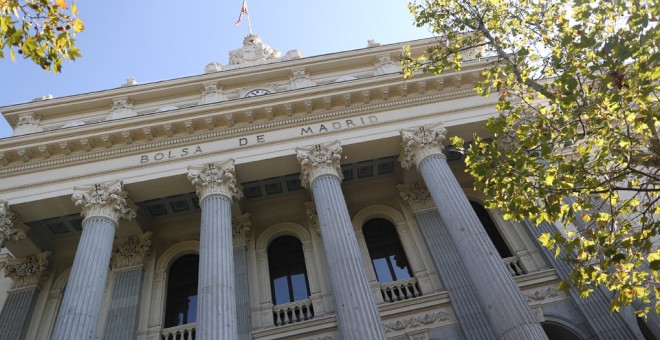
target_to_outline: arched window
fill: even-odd
[[[281,236],[272,241],[268,248],[268,260],[273,302],[276,305],[284,304],[296,301],[308,299],[310,295],[309,287],[302,244],[297,238],[290,236]]]
[[[502,258],[508,258],[514,256],[509,249],[487,211],[483,206],[477,203],[470,201],[471,205],[478,217],[486,231],[489,237],[499,253]]]
[[[541,324],[545,333],[547,334],[549,340],[580,340],[580,337],[573,332],[569,329],[559,324],[554,323],[550,322],[542,322]]]
[[[198,276],[199,256],[195,254],[191,254],[180,257],[172,264],[169,271],[168,280],[165,317],[164,328],[167,328],[192,323],[196,321],[197,300]]]

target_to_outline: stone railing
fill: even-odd
[[[526,270],[523,270],[522,263],[519,257],[517,256],[511,256],[513,257],[504,258],[502,259],[506,266],[512,276],[520,276],[526,274]]]
[[[381,293],[385,302],[393,302],[411,299],[422,295],[416,277],[411,278],[405,279],[392,282],[385,283],[381,283],[380,286]]]
[[[161,340],[194,340],[196,331],[196,323],[191,323],[183,325],[168,328],[161,330]]]
[[[314,314],[312,302],[310,299],[306,299],[285,304],[275,305],[273,308],[273,317],[275,326],[280,326],[294,323],[312,319],[314,318]]]

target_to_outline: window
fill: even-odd
[[[483,206],[477,203],[470,201],[471,205],[478,217],[495,247],[502,258],[508,258],[514,256],[512,254],[498,230],[487,211]]]
[[[297,238],[290,236],[281,236],[274,240],[268,247],[268,260],[273,302],[276,305],[284,304],[300,300],[304,300],[309,298],[310,294],[302,244]]]
[[[363,227],[363,232],[369,253],[378,281],[383,283],[396,281],[412,277],[412,272],[408,261],[394,225],[385,219],[371,219]]]
[[[198,276],[199,256],[194,254],[183,256],[176,260],[170,268],[168,280],[166,306],[165,319],[164,327],[167,328],[192,323],[196,321],[197,300]]]

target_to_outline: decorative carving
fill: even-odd
[[[541,301],[547,298],[554,297],[558,296],[561,293],[555,289],[551,287],[548,288],[535,291],[531,294],[525,294],[526,297],[528,302],[537,301]]]
[[[306,73],[304,68],[297,68],[292,70],[292,76],[290,77],[292,89],[303,88],[317,85],[316,82],[312,81],[308,73]]]
[[[69,143],[65,141],[59,143],[60,148],[61,148],[65,155],[69,155],[71,152],[71,148],[70,150]]]
[[[11,289],[15,289],[29,287],[38,285],[39,283],[47,272],[48,263],[48,259],[51,254],[50,250],[40,254],[29,256],[22,258],[9,258],[4,261],[0,265],[4,270],[5,277],[11,278],[12,282]]]
[[[4,152],[0,152],[0,165],[5,166],[9,164],[9,161],[8,161],[6,156]]]
[[[17,153],[19,157],[20,157],[23,162],[27,162],[31,159],[30,158],[27,152],[27,149],[23,148],[19,149],[17,149]]]
[[[153,139],[152,128],[150,127],[145,127],[143,128],[143,132],[144,134],[146,139],[150,141],[151,140]]]
[[[394,73],[398,73],[402,71],[400,65],[396,65],[391,59],[390,54],[385,54],[377,56],[377,61],[375,65],[376,67],[376,74],[378,75]]]
[[[344,96],[344,104],[347,108],[348,107],[351,105],[351,94],[349,93],[345,93]]]
[[[222,70],[222,65],[218,62],[211,62],[205,66],[204,71],[205,74],[210,73],[218,72]]]
[[[223,96],[222,91],[222,87],[217,85],[219,84],[215,81],[210,81],[212,82],[207,82],[203,84],[204,88],[202,94],[199,104],[205,104],[223,101],[227,99]]]
[[[422,325],[429,325],[439,321],[447,321],[450,317],[448,313],[442,311],[434,313],[426,314],[423,316],[416,316],[406,319],[398,320],[394,322],[386,323],[384,324],[385,332],[388,333],[395,331],[401,331],[408,328],[413,328],[418,327]]]
[[[424,94],[426,90],[426,81],[424,80],[420,80],[422,81],[417,82],[418,88],[418,90],[420,94]]]
[[[232,238],[234,247],[241,246],[245,245],[248,239],[248,235],[250,231],[251,227],[251,213],[246,213],[242,215],[235,218],[232,222]]]
[[[320,225],[318,218],[317,210],[314,202],[308,201],[304,203],[304,204],[309,223],[310,226],[316,231],[319,236],[321,236],[321,232]]]
[[[399,159],[403,168],[409,168],[413,163],[418,167],[421,162],[428,157],[437,155],[445,158],[443,152],[444,148],[443,143],[446,134],[446,130],[440,122],[436,124],[401,130],[402,139],[401,148],[401,153]]]
[[[43,146],[39,146],[38,149],[41,154],[43,158],[49,158],[51,155],[50,151],[49,151],[47,146],[45,145],[41,145]]]
[[[370,47],[377,47],[382,45],[374,40],[376,39],[370,39],[367,41],[367,45],[368,49]]]
[[[186,120],[185,119],[184,124],[189,135],[190,134],[194,133],[194,128],[192,120]]]
[[[326,110],[330,110],[332,107],[332,102],[331,97],[328,96],[323,98],[324,99],[325,107]]]
[[[425,329],[425,330],[410,332],[406,333],[407,337],[408,335],[409,340],[429,340],[428,334],[428,330]]]
[[[111,139],[109,135],[103,135],[102,134],[101,139],[103,143],[105,148],[109,148],[112,147],[112,143]]]
[[[6,241],[18,241],[26,237],[26,232],[30,229],[21,223],[17,214],[10,210],[8,201],[0,200],[0,247],[2,247]]]
[[[121,134],[126,144],[130,144],[133,142],[132,135],[130,131],[123,131]]]
[[[408,93],[408,87],[407,83],[403,83],[400,85],[400,89],[401,95],[402,97],[406,97]]]
[[[113,106],[110,111],[110,114],[106,117],[105,121],[111,120],[130,117],[137,116],[137,113],[133,109],[133,104],[129,101],[128,97],[122,96],[124,97],[119,97],[113,98]]]
[[[284,103],[284,106],[286,111],[289,116],[293,115],[293,107],[292,103]]]
[[[382,100],[388,100],[389,98],[389,89],[390,88],[386,87],[382,89]]]
[[[303,186],[309,189],[314,180],[319,177],[325,175],[335,176],[341,181],[343,177],[340,165],[341,155],[342,149],[339,140],[324,144],[318,144],[310,147],[296,148],[297,158],[301,166],[302,170],[300,178]]]
[[[206,117],[204,120],[206,124],[207,129],[210,130],[214,130],[215,126],[214,119],[213,117]]]
[[[189,166],[188,178],[196,188],[198,196],[201,202],[207,195],[217,194],[225,196],[231,200],[235,199],[238,200],[243,196],[242,189],[236,178],[233,158],[222,162],[211,163],[201,166]]]
[[[250,34],[244,38],[243,47],[229,52],[229,65],[235,65],[253,63],[259,61],[263,61],[271,59],[278,59],[280,56],[280,52],[263,43],[260,37],[256,35]]]
[[[18,115],[19,120],[13,132],[13,136],[15,136],[27,134],[40,132],[45,131],[39,125],[40,120],[34,112],[28,112],[26,113],[22,113]]]
[[[401,197],[403,201],[409,205],[413,212],[417,212],[436,208],[434,202],[427,187],[426,187],[419,183],[414,183],[411,185],[406,185],[402,184],[397,186]]]
[[[81,138],[79,142],[85,151],[90,151],[92,147],[91,148],[91,144],[88,138]]]
[[[306,111],[307,114],[312,113],[313,109],[312,103],[311,99],[306,99],[304,102],[305,107]]]
[[[165,132],[168,137],[172,137],[174,133],[172,124],[171,123],[167,123],[163,125],[163,128]]]
[[[531,307],[533,313],[535,317],[538,322],[544,322],[545,320],[541,306]]]
[[[120,218],[130,219],[136,216],[136,211],[137,207],[129,201],[128,192],[123,190],[123,182],[119,180],[97,184],[91,186],[75,187],[72,199],[76,206],[82,207],[82,214],[85,218],[98,217],[105,217],[114,221],[116,226]]]
[[[362,92],[363,102],[366,104],[368,104],[370,100],[370,91],[368,90],[363,90]]]
[[[233,114],[234,113],[227,113],[225,114],[225,118],[227,121],[228,127],[232,127],[234,125]]]
[[[132,235],[123,240],[119,240],[113,247],[111,265],[113,270],[143,265],[145,257],[149,255],[151,244],[151,240],[152,232],[147,232],[139,235]]]
[[[138,85],[136,78],[132,77],[128,77],[130,78],[127,78],[126,82],[119,87],[128,87]]]

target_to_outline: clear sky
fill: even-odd
[[[61,75],[46,71],[29,61],[17,60],[14,64],[8,57],[0,60],[0,107],[29,101],[34,98],[52,94],[54,98],[118,87],[130,77],[136,78],[139,84],[199,74],[203,73],[204,66],[213,61],[228,64],[228,51],[241,47],[244,36],[249,32],[245,17],[240,26],[235,26],[243,0],[195,0],[191,1],[153,0],[128,0],[96,1],[78,0],[77,4],[86,28],[76,39],[84,57],[72,62],[64,62]],[[430,37],[428,29],[415,27],[404,0],[340,0],[330,1],[278,0],[247,0],[253,33],[258,34],[264,42],[282,53],[295,49],[301,50],[305,57],[366,47],[369,38],[384,44]],[[0,117],[0,138],[11,136],[11,130],[5,120]]]

